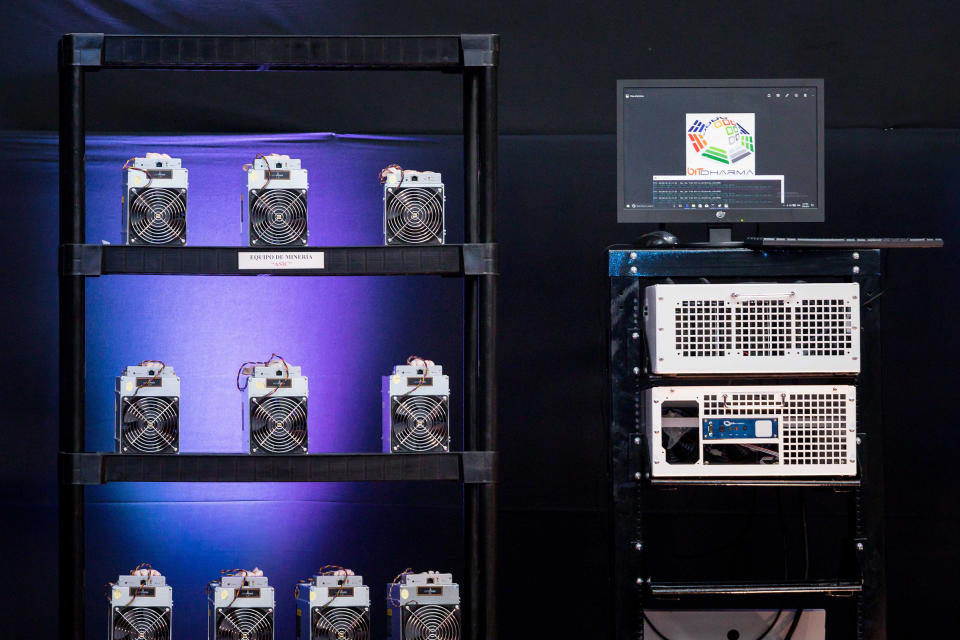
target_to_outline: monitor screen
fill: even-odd
[[[689,222],[705,223],[823,221],[823,81],[818,79],[790,80],[618,80],[618,221],[623,222]]]

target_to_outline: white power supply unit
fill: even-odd
[[[149,569],[135,570],[133,574],[119,576],[117,582],[110,584],[110,608],[108,634],[109,640],[170,640],[172,629],[172,588],[166,584],[165,577],[155,570]]]
[[[653,477],[855,476],[857,472],[856,453],[856,391],[854,386],[822,385],[752,385],[748,386],[691,386],[655,387],[646,391],[646,421]]]
[[[651,370],[654,374],[676,375],[695,374],[802,373],[858,373],[860,369],[860,295],[858,283],[755,283],[751,284],[703,284],[653,285],[645,290],[644,320]]]
[[[255,366],[242,372],[249,374],[247,383],[243,413],[243,442],[250,454],[261,455],[290,454],[306,454],[308,450],[308,425],[307,420],[308,378],[301,375],[301,368],[278,360]]]
[[[250,246],[302,246],[308,243],[308,214],[307,201],[308,183],[307,170],[301,168],[301,162],[286,155],[271,154],[266,156],[258,156],[247,171],[248,217],[247,239]]]
[[[149,153],[144,157],[134,158],[124,166],[122,237],[122,243],[129,245],[148,245],[181,246],[187,243],[187,224],[186,217],[187,203],[188,171],[181,166],[181,160],[165,154]]]

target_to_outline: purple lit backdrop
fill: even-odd
[[[241,452],[241,392],[234,387],[238,364],[278,352],[310,378],[309,428],[311,452],[380,451],[380,378],[413,352],[443,363],[456,391],[462,386],[462,282],[444,278],[360,278],[113,276],[87,280],[87,450],[113,450],[114,378],[125,365],[156,358],[174,367],[182,383],[181,446],[182,452]],[[341,563],[362,572],[372,587],[375,617],[382,613],[383,583],[407,566],[461,571],[459,524],[460,491],[456,485],[282,484],[115,484],[88,490],[87,589],[96,596],[104,582],[146,560],[167,575],[175,591],[175,635],[179,638],[202,638],[205,621],[204,585],[225,568],[261,566],[277,590],[277,638],[293,637],[292,585],[325,563]],[[89,137],[87,147],[87,242],[120,242],[120,167],[128,157],[155,150],[181,158],[189,172],[188,241],[190,245],[238,245],[243,239],[239,214],[247,177],[240,167],[259,153],[284,153],[301,159],[309,174],[310,245],[378,245],[382,243],[382,192],[376,174],[387,163],[442,172],[447,186],[448,241],[462,242],[462,167],[459,138],[387,138],[310,134],[294,136]],[[101,633],[106,618],[103,600],[89,598],[88,623],[90,638]],[[462,397],[457,392],[452,403],[453,416],[461,415]]]

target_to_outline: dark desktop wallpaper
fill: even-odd
[[[500,638],[610,637],[607,456],[604,402],[606,279],[605,246],[634,240],[653,226],[616,224],[616,79],[623,78],[822,77],[826,84],[826,223],[759,226],[763,236],[941,236],[944,250],[889,252],[881,304],[889,637],[940,637],[955,614],[948,572],[959,564],[958,467],[948,454],[958,442],[951,411],[960,345],[952,336],[960,266],[958,89],[948,76],[960,58],[957,8],[938,2],[862,5],[817,2],[661,3],[433,2],[163,2],[13,0],[0,27],[0,152],[4,201],[2,279],[0,479],[2,600],[8,636],[55,635],[57,585],[57,300],[58,191],[56,43],[63,33],[415,34],[500,32],[499,241],[501,245],[499,316],[500,524]],[[302,158],[310,173],[311,244],[379,244],[381,236],[379,169],[391,162],[444,175],[450,241],[462,240],[461,92],[458,75],[378,72],[295,74],[141,72],[87,74],[87,241],[120,241],[120,168],[129,157],[153,150],[181,157],[190,171],[190,244],[238,244],[243,165],[257,153],[285,153]],[[87,283],[87,443],[90,451],[112,447],[113,379],[124,365],[155,357],[172,363],[185,386],[183,450],[239,450],[240,395],[232,379],[240,362],[279,351],[311,377],[311,450],[372,451],[379,449],[379,377],[413,353],[434,357],[451,376],[454,398],[461,387],[463,296],[461,281],[438,278],[193,278],[112,276]],[[204,637],[205,583],[230,567],[260,565],[278,590],[278,639],[293,634],[292,585],[327,562],[352,566],[373,586],[375,637],[384,637],[382,585],[405,567],[463,572],[461,495],[456,485],[117,485],[87,490],[87,638],[106,633],[103,585],[142,562],[151,562],[174,583],[176,637]],[[714,570],[753,561],[750,548],[714,558]],[[671,229],[690,240],[706,237],[704,227],[679,225]],[[685,504],[695,528],[711,523]],[[748,501],[728,514],[733,520],[753,509]]]

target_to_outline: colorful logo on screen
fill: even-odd
[[[718,115],[705,123],[696,118],[686,132],[694,151],[703,158],[727,165],[732,165],[754,153],[754,135],[737,121],[724,115]]]

